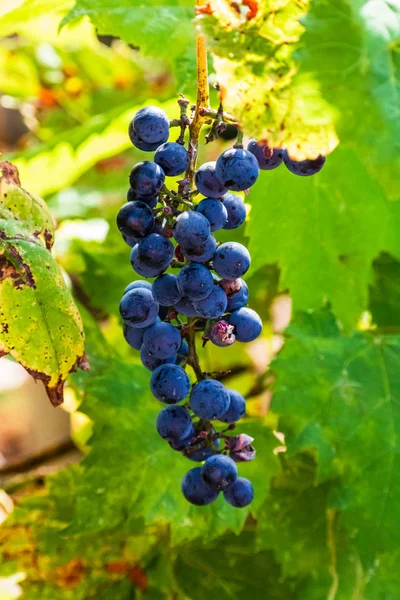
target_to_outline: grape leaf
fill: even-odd
[[[84,357],[83,331],[79,313],[67,288],[60,270],[50,253],[54,233],[50,214],[44,202],[39,198],[28,193],[20,187],[17,172],[9,163],[1,163],[0,200],[0,355],[9,354],[22,364],[34,378],[42,380],[52,403],[56,405],[62,402],[64,380],[75,366],[87,367]]]
[[[45,14],[54,13],[61,17],[72,4],[72,0],[22,0],[17,3],[9,2],[0,7],[0,37],[5,37],[14,34],[18,31],[18,23],[20,22],[25,24]]]
[[[400,325],[400,263],[388,254],[382,254],[373,262],[373,279],[370,286],[369,305],[373,321],[378,327],[391,328],[398,328]]]
[[[293,175],[282,166],[275,171],[262,173],[248,197],[251,208],[247,229],[253,271],[267,263],[277,263],[281,270],[280,289],[289,289],[295,310],[320,307],[324,301],[331,302],[335,313],[345,326],[353,325],[368,304],[368,285],[372,276],[372,261],[383,251],[391,252],[395,257],[400,257],[397,232],[399,225],[400,203],[387,201],[382,191],[353,150],[340,147],[330,156],[321,172],[311,178],[301,178]]]
[[[321,481],[341,475],[341,482],[331,500],[331,506],[342,509],[342,521],[348,527],[362,557],[372,557],[376,551],[390,551],[396,549],[399,539],[395,516],[400,508],[399,447],[399,414],[397,398],[399,394],[400,337],[395,335],[376,335],[356,333],[345,337],[332,330],[322,332],[320,326],[313,331],[308,326],[308,335],[298,334],[299,326],[289,331],[292,335],[273,366],[277,379],[272,408],[281,415],[280,428],[286,433],[285,439],[290,453],[313,448],[318,454],[318,479]]]

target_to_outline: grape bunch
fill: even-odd
[[[138,162],[131,170],[127,201],[118,212],[117,225],[125,241],[131,248],[130,260],[134,271],[143,278],[155,278],[153,282],[138,279],[127,286],[120,303],[120,313],[124,322],[124,337],[129,345],[139,351],[142,363],[151,372],[150,387],[155,398],[166,405],[159,413],[156,424],[159,435],[176,451],[200,465],[189,470],[182,482],[182,493],[190,503],[203,506],[212,503],[221,492],[228,503],[235,507],[245,507],[253,501],[254,493],[251,481],[238,476],[237,463],[252,460],[255,455],[251,437],[245,434],[228,435],[246,412],[246,402],[242,395],[219,381],[218,374],[202,373],[195,348],[196,333],[202,332],[202,341],[222,348],[238,342],[252,342],[261,334],[262,323],[258,314],[247,306],[249,291],[243,278],[250,266],[250,254],[243,245],[234,241],[218,244],[212,233],[222,229],[233,230],[242,225],[246,217],[245,203],[235,192],[247,191],[257,180],[260,169],[268,170],[278,167],[283,161],[293,173],[308,176],[322,167],[323,160],[293,162],[282,149],[271,150],[252,139],[246,150],[238,143],[221,154],[216,162],[206,162],[193,172],[194,188],[189,174],[194,160],[184,145],[184,132],[189,123],[185,111],[185,102],[181,100],[180,136],[176,142],[168,141],[171,123],[163,110],[151,106],[140,109],[130,122],[129,135],[134,146],[145,151],[155,151],[154,160]],[[183,176],[175,185],[177,191],[167,189],[165,178]],[[186,371],[187,365],[193,369],[197,380],[193,385]],[[194,202],[197,195],[205,196],[198,202]]]

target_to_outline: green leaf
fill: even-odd
[[[19,30],[18,24],[23,23],[25,27],[29,21],[32,21],[46,14],[50,14],[55,13],[61,17],[72,4],[72,0],[24,0],[16,2],[8,2],[0,8],[0,37],[5,37],[14,34]]]
[[[391,328],[400,326],[400,263],[388,254],[382,254],[373,262],[373,279],[370,286],[369,307],[372,314],[373,321],[378,327]]]
[[[349,337],[327,334],[320,330],[299,336],[297,327],[288,331],[293,333],[273,366],[278,377],[273,400],[273,410],[281,415],[280,427],[286,434],[285,438],[290,454],[303,450],[316,450],[318,457],[318,480],[322,481],[340,475],[341,481],[330,507],[343,509],[342,520],[352,533],[361,554],[369,558],[375,552],[396,549],[399,539],[395,523],[395,516],[400,507],[399,448],[399,431],[400,416],[397,399],[399,393],[400,337],[395,335],[378,336],[356,333]]]
[[[288,289],[293,299],[294,309],[318,308],[326,301],[331,303],[335,313],[345,326],[353,325],[368,305],[368,286],[372,277],[371,263],[384,250],[400,258],[398,238],[400,204],[387,201],[378,184],[370,175],[356,153],[350,149],[338,148],[328,159],[322,171],[315,177],[303,178],[293,175],[283,167],[271,172],[263,172],[248,197],[251,208],[247,229],[253,272],[264,264],[277,262],[281,271],[280,290]]]

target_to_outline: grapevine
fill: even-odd
[[[227,388],[218,378],[219,373],[206,373],[202,370],[196,350],[197,341],[223,347],[239,342],[250,343],[262,333],[262,323],[258,314],[247,306],[249,291],[243,277],[250,267],[251,256],[243,245],[234,241],[218,244],[213,233],[221,229],[232,230],[241,226],[246,218],[246,208],[242,198],[233,192],[248,192],[257,180],[260,170],[273,170],[283,164],[295,175],[308,176],[317,173],[325,162],[325,157],[299,162],[292,160],[284,149],[269,147],[267,143],[250,140],[245,150],[242,142],[243,134],[234,118],[224,113],[222,103],[217,110],[210,109],[205,44],[203,37],[197,39],[198,74],[197,101],[189,117],[189,100],[179,97],[180,117],[170,122],[164,110],[153,106],[142,108],[134,116],[129,127],[129,136],[134,146],[143,151],[155,151],[153,161],[141,161],[132,168],[126,203],[117,214],[117,225],[125,241],[131,248],[131,264],[136,273],[145,278],[155,278],[153,283],[143,280],[129,284],[121,300],[120,312],[124,322],[124,335],[128,344],[139,352],[143,365],[152,372],[150,387],[155,398],[167,405],[157,416],[157,432],[176,451],[200,465],[189,470],[182,482],[182,494],[194,505],[208,505],[222,493],[226,501],[234,507],[245,507],[252,502],[254,495],[252,482],[238,475],[237,463],[255,459],[254,439],[244,434],[231,435],[237,423],[246,413],[246,401],[239,392]],[[206,138],[207,143],[226,132],[228,125],[237,133],[236,144],[222,153],[216,161],[197,166],[198,143],[201,131],[206,122],[213,124]],[[171,127],[179,127],[180,133],[176,141],[169,141]],[[193,369],[196,382],[192,384],[186,367]],[[166,183],[166,178],[179,178],[173,187]],[[178,270],[175,275],[167,269]]]

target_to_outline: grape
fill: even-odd
[[[163,439],[174,442],[181,440],[188,436],[192,428],[192,419],[187,409],[182,406],[169,406],[161,410],[157,418],[157,431]]]
[[[245,274],[249,268],[251,260],[249,252],[243,245],[236,242],[228,242],[220,245],[215,254],[213,262],[214,269],[219,276],[228,279],[235,279],[239,278]]]
[[[176,176],[185,172],[189,166],[189,155],[186,149],[181,144],[174,142],[167,142],[158,147],[154,156],[154,160],[163,170],[167,176]]]
[[[227,307],[228,311],[232,311],[247,305],[249,295],[247,283],[243,279],[239,279],[241,285],[240,290],[228,296],[228,303]]]
[[[214,236],[210,235],[207,240],[203,245],[195,247],[195,248],[183,246],[181,248],[183,257],[194,262],[200,263],[204,263],[212,259],[215,253],[217,246]]]
[[[130,123],[129,130],[129,136],[132,143],[138,149],[146,152],[150,152],[156,150],[159,145],[159,142],[152,142],[154,143],[146,142],[136,133],[133,129]]]
[[[246,209],[245,205],[243,201],[240,197],[236,195],[231,193],[226,193],[223,198],[223,203],[227,211],[227,221],[223,228],[226,230],[230,230],[235,229],[242,225],[246,218]]]
[[[139,351],[142,345],[145,328],[138,328],[129,326],[125,323],[123,327],[123,334],[125,339],[130,346]]]
[[[229,317],[229,324],[234,326],[234,330],[237,340],[241,342],[250,342],[256,339],[260,334],[262,330],[262,322],[258,314],[254,310],[247,308],[240,308],[234,311]]]
[[[211,231],[216,231],[224,227],[226,223],[228,218],[228,214],[226,208],[223,203],[219,200],[211,199],[212,198],[207,198],[202,200],[197,206],[197,211],[205,216],[209,222]]]
[[[241,394],[235,390],[228,389],[228,392],[230,400],[230,405],[227,411],[219,420],[225,423],[234,423],[240,420],[244,416],[246,409],[246,404],[245,400]]]
[[[136,289],[132,289],[123,296],[120,303],[120,314],[125,321],[132,326],[140,328],[146,327],[152,324],[156,321],[158,314],[159,306],[154,300],[150,291],[144,288],[140,288]]]
[[[150,161],[144,161],[136,164],[131,170],[129,178],[131,187],[134,193],[142,197],[151,198],[159,193],[164,184],[165,179],[165,175],[160,166]]]
[[[222,196],[227,192],[228,188],[223,185],[216,173],[216,162],[211,161],[205,163],[198,168],[195,175],[195,181],[196,187],[200,193],[207,197],[214,198],[218,198]]]
[[[167,359],[161,359],[157,358],[149,353],[143,345],[140,348],[140,356],[142,363],[148,371],[153,371],[162,365],[167,364],[174,364],[176,360],[176,356],[173,356]]]
[[[325,163],[326,157],[320,155],[315,159],[308,159],[301,161],[297,161],[291,160],[286,152],[284,152],[284,162],[289,171],[294,174],[300,176],[311,176],[317,173],[321,170]]]
[[[159,277],[153,282],[152,291],[154,299],[160,304],[166,306],[172,306],[178,302],[182,297],[182,295],[178,288],[177,281],[176,277],[171,274],[164,274]]]
[[[227,390],[223,384],[216,380],[208,379],[209,380],[200,381],[192,387],[190,398],[190,409],[199,417],[206,420],[218,419],[227,412],[229,405],[229,395]]]
[[[210,226],[209,222],[204,215],[194,211],[189,210],[180,214],[176,219],[173,230],[173,235],[178,244],[182,245],[182,246],[198,248],[207,242],[210,234]]]
[[[175,355],[179,349],[181,344],[181,336],[179,331],[173,325],[161,321],[146,329],[143,339],[143,344],[149,354],[160,359],[168,359]]]
[[[183,478],[181,487],[182,493],[187,501],[197,506],[204,506],[213,502],[218,496],[219,492],[212,489],[207,485],[204,482],[201,475],[201,467],[195,467],[188,472]]]
[[[127,194],[127,201],[130,202],[136,201],[140,201],[144,203],[150,207],[148,208],[154,209],[156,206],[158,202],[158,198],[156,197],[149,198],[137,196],[131,187],[130,189],[129,187]]]
[[[151,209],[145,204],[141,202],[133,201],[135,202],[129,202],[122,206],[117,215],[117,224],[118,228],[122,234],[130,238],[141,238],[146,236],[152,229],[154,225],[154,217]]]
[[[176,364],[180,365],[181,364],[185,362],[185,360],[189,353],[189,347],[187,341],[183,339],[180,347],[178,350],[178,355],[176,359]]]
[[[161,321],[164,321],[168,315],[169,312],[168,307],[160,305],[159,306],[159,311],[158,315]]]
[[[169,441],[169,444],[172,449],[181,452],[185,450],[185,449],[189,447],[195,435],[195,431],[193,427],[192,427],[188,435],[188,436],[181,440],[175,441]]]
[[[247,149],[256,157],[260,170],[271,170],[277,168],[283,162],[284,150],[279,148],[271,149],[266,145],[259,145],[255,139],[249,141]]]
[[[220,446],[220,439],[217,439],[212,443],[213,449],[208,446],[206,441],[204,441],[204,445],[194,450],[190,449],[190,445],[185,449],[184,454],[187,458],[195,462],[202,462],[204,461],[218,451]],[[192,442],[194,446],[199,445],[198,440],[196,443],[196,436]]]
[[[218,137],[222,139],[227,141],[232,140],[236,138],[238,134],[238,130],[237,127],[229,123],[223,123],[226,127],[219,133]]]
[[[247,506],[253,501],[254,497],[254,490],[251,482],[247,479],[242,477],[238,477],[234,483],[230,486],[223,492],[225,500],[234,507],[238,508],[242,508]]]
[[[225,291],[215,284],[210,294],[204,299],[197,301],[193,303],[194,307],[198,313],[202,316],[207,319],[213,319],[221,317],[225,313],[227,306],[228,301]]]
[[[232,148],[223,152],[219,157],[216,163],[216,174],[218,178],[227,189],[231,189],[235,191],[242,191],[248,189],[254,184],[258,177],[259,171],[258,163],[253,154],[246,150],[237,148]]]
[[[215,345],[221,347],[225,347],[230,345],[234,343],[236,339],[234,332],[234,327],[224,320],[220,320],[207,329],[206,334],[209,340]]]
[[[201,475],[204,482],[215,490],[225,490],[234,483],[238,476],[237,466],[233,460],[227,456],[221,454],[217,454],[207,459],[201,469]]]
[[[131,248],[132,248],[139,242],[141,238],[130,238],[122,234],[122,237],[125,243]]]
[[[178,287],[183,296],[185,296],[192,301],[200,300],[207,297],[212,291],[214,284],[213,278],[209,270],[203,265],[195,263],[192,263],[182,268],[177,276],[177,281]]]
[[[132,282],[125,288],[124,293],[128,292],[132,289],[144,288],[149,290],[152,291],[152,285],[150,282],[143,280],[136,280]]]
[[[168,238],[156,233],[152,233],[144,239],[140,241],[137,247],[138,257],[141,262],[151,267],[164,269],[169,265],[173,258],[174,254],[174,248],[172,243]]]
[[[151,377],[150,384],[151,390],[154,396],[159,400],[167,404],[176,404],[185,398],[188,394],[190,390],[190,379],[184,370],[180,367],[174,364],[169,364],[160,366],[156,369],[154,371]]]
[[[193,303],[192,302],[189,298],[184,296],[185,297],[182,297],[180,301],[174,305],[174,309],[179,313],[180,313],[185,316],[189,317],[193,317],[200,316],[194,307]]]
[[[158,267],[153,267],[149,266],[142,262],[138,256],[138,244],[132,249],[130,257],[132,266],[135,271],[140,275],[144,277],[156,277],[160,275],[164,271],[165,271],[168,266],[168,264],[162,267],[156,268]]]
[[[169,120],[167,114],[160,108],[152,106],[147,106],[137,111],[130,124],[129,129],[129,135],[133,144],[136,145],[133,136],[134,132],[140,140],[149,144],[155,144],[160,145],[167,141],[169,134]]]

